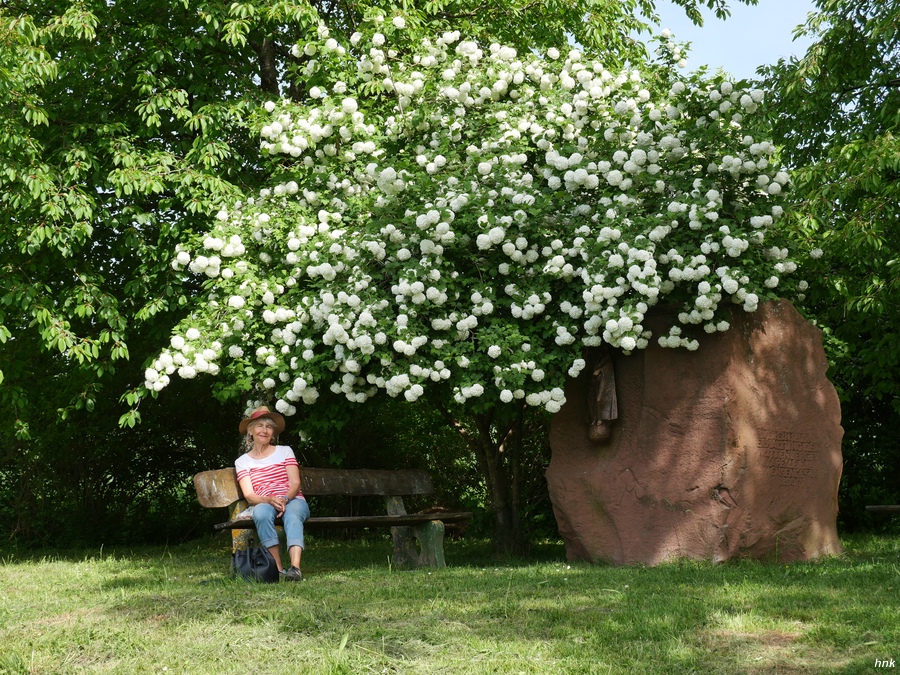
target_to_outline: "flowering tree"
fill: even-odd
[[[177,270],[207,278],[189,316],[175,327],[170,343],[146,370],[145,389],[156,394],[175,376],[217,375],[216,394],[229,398],[253,391],[286,415],[339,398],[359,404],[379,394],[434,402],[471,442],[485,474],[500,533],[516,530],[507,447],[518,415],[529,406],[556,413],[564,402],[563,382],[586,367],[582,349],[606,344],[628,354],[657,340],[664,347],[697,349],[701,334],[728,330],[731,307],[754,312],[760,301],[781,292],[796,267],[776,226],[789,176],[778,168],[775,147],[760,134],[762,91],[741,91],[722,79],[678,75],[679,48],[664,33],[657,63],[614,72],[578,49],[523,55],[508,47],[467,42],[455,31],[410,45],[400,16],[339,44],[324,28],[295,51],[311,56],[309,103],[269,102],[260,113],[261,149],[278,171],[270,189],[221,210],[212,229],[182,246],[172,264]],[[643,323],[648,312],[659,303],[679,306],[677,321],[666,334],[652,335]]]
[[[307,101],[316,56],[290,48],[323,22],[345,44],[370,9],[405,16],[408,36],[457,29],[487,45],[495,40],[527,52],[574,38],[582,45],[607,50],[617,64],[637,57],[643,46],[633,39],[655,12],[655,0],[490,0],[323,2],[311,0],[192,0],[119,0],[110,3],[75,0],[6,0],[0,10],[0,204],[0,410],[10,422],[0,434],[3,467],[10,467],[0,488],[0,506],[15,503],[34,531],[62,531],[85,516],[73,494],[100,494],[118,469],[104,459],[105,472],[72,473],[73,465],[96,466],[98,458],[120,449],[117,397],[139,379],[148,355],[157,353],[172,326],[183,317],[202,277],[180,274],[169,267],[177,242],[206,229],[218,209],[269,184],[270,168],[258,159],[258,135],[248,118],[266,99]],[[196,381],[143,413],[142,424],[152,427],[156,416],[166,419],[178,414],[185,398],[202,407],[209,391]],[[139,462],[148,476],[164,475],[165,450],[146,443]],[[696,21],[698,6],[726,12],[727,0],[675,0]],[[135,491],[123,491],[120,502],[99,499],[116,517],[141,496]],[[134,408],[120,419],[134,433],[133,428],[141,417]],[[21,536],[16,519],[7,519],[11,536]],[[66,464],[64,477],[46,468]],[[127,391],[123,399],[136,404],[137,392]],[[196,447],[209,447],[197,431]],[[84,436],[84,425],[94,428],[96,436]]]
[[[622,63],[643,50],[635,37],[655,15],[655,0],[598,3],[594,0],[491,0],[489,13],[481,0],[342,2],[247,0],[223,3],[217,0],[120,0],[111,3],[76,0],[7,0],[0,11],[0,194],[0,410],[13,421],[14,441],[38,442],[32,431],[44,405],[59,410],[62,417],[115,398],[126,385],[111,381],[111,375],[129,381],[159,338],[157,326],[167,327],[181,316],[182,300],[194,291],[167,264],[182,233],[202,230],[221,203],[234,201],[242,190],[256,191],[269,176],[254,159],[257,138],[247,123],[247,115],[267,98],[307,99],[308,70],[315,58],[290,47],[324,21],[335,35],[350,36],[372,5],[387,13],[403,12],[411,31],[420,34],[456,27],[486,42],[497,40],[527,51],[574,37],[581,44],[605,48]],[[727,0],[676,0],[696,22],[700,5],[727,13]],[[33,371],[53,372],[63,386],[53,387],[56,402],[31,377]],[[125,419],[132,427],[139,417],[130,413]]]

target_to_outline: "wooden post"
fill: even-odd
[[[445,528],[444,523],[440,521],[431,521],[415,527],[416,536],[420,546],[419,565],[438,568],[446,567],[443,548],[443,540]]]
[[[430,567],[441,568],[446,566],[443,550],[444,523],[440,521],[430,521],[413,527],[409,526],[395,527],[391,528],[393,540],[393,565],[399,569],[404,569],[422,567]],[[397,496],[385,497],[388,515],[406,515],[406,510],[401,497]],[[418,541],[418,550],[414,543]]]
[[[247,529],[231,529],[233,552],[247,549],[252,545],[255,528]],[[244,499],[233,502],[229,507],[229,519],[233,520],[240,512],[246,509],[248,505]]]

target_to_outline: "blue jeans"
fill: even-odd
[[[286,536],[288,549],[293,546],[304,548],[304,529],[303,525],[310,515],[309,507],[305,499],[297,497],[287,503],[283,516],[283,525]],[[253,509],[252,516],[260,543],[264,547],[268,548],[277,545],[279,541],[274,522],[277,511],[269,504],[256,504]]]

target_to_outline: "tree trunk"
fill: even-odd
[[[525,554],[528,547],[524,538],[521,516],[520,487],[517,483],[521,478],[519,445],[515,436],[521,430],[522,410],[518,410],[514,420],[497,423],[495,411],[473,415],[471,419],[475,427],[474,431],[455,418],[445,409],[439,406],[440,412],[463,437],[474,453],[487,485],[489,504],[494,516],[495,531],[492,542],[497,553],[510,555]]]
[[[266,92],[277,98],[280,96],[280,91],[275,54],[275,44],[270,37],[265,37],[257,49],[260,61],[260,70],[261,88]]]

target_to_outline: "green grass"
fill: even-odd
[[[6,552],[0,561],[0,673],[257,673],[566,673],[876,673],[875,659],[900,659],[900,539],[871,537],[847,539],[845,555],[813,563],[782,565],[745,561],[719,565],[683,562],[651,568],[618,568],[566,563],[561,544],[540,545],[531,560],[494,560],[484,542],[447,541],[448,569],[399,571],[390,568],[388,540],[337,542],[309,538],[303,584],[257,585],[227,578],[231,541],[218,538],[170,548],[37,554]]]

